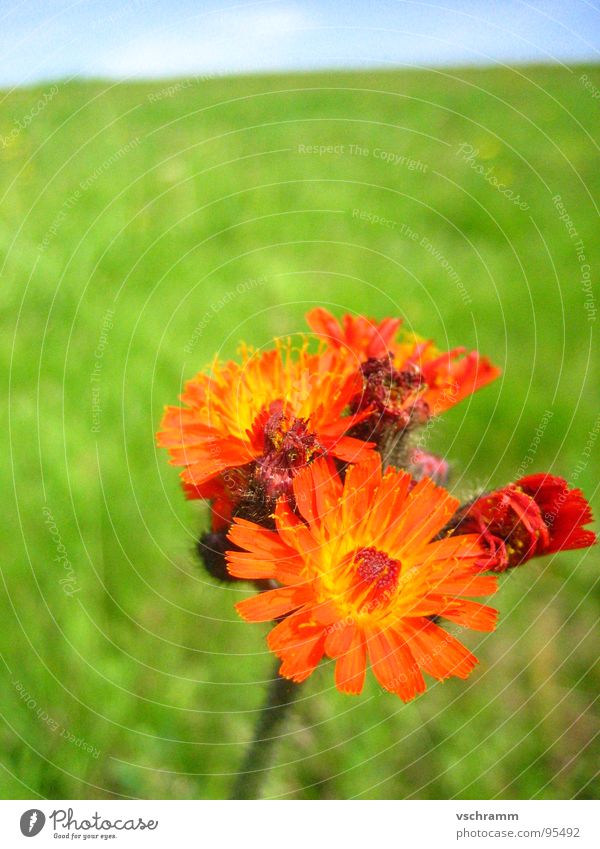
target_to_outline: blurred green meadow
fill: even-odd
[[[427,444],[453,462],[453,488],[460,498],[534,470],[551,470],[583,488],[598,510],[598,323],[590,273],[597,298],[600,105],[600,68],[559,66],[424,72],[399,71],[192,79],[144,83],[63,82],[0,94],[0,255],[3,326],[0,347],[6,391],[1,622],[2,698],[0,793],[1,797],[223,799],[240,762],[274,665],[265,645],[266,626],[241,623],[232,606],[248,589],[217,586],[198,569],[193,542],[206,521],[205,507],[183,500],[177,476],[153,438],[165,404],[175,402],[183,382],[218,356],[232,357],[243,339],[256,346],[303,329],[303,313],[318,304],[377,316],[402,315],[408,327],[448,347],[475,347],[503,367],[503,377],[435,422]],[[360,699],[337,694],[328,662],[310,679],[279,744],[265,793],[279,798],[588,798],[597,796],[597,695],[598,552],[592,549],[538,560],[507,576],[493,603],[502,611],[497,633],[464,638],[481,662],[469,681],[433,684],[425,695],[407,706],[369,681]]]

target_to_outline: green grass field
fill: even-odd
[[[219,355],[232,356],[242,338],[258,346],[303,328],[303,313],[316,304],[375,315],[404,315],[408,326],[448,347],[464,344],[491,356],[504,370],[503,378],[437,421],[429,444],[453,461],[457,494],[507,482],[526,469],[558,472],[585,490],[598,511],[598,357],[593,296],[585,289],[587,264],[594,278],[600,265],[598,231],[600,104],[581,75],[600,87],[599,67],[353,73],[191,80],[139,84],[61,83],[3,94],[0,109],[0,248],[4,325],[0,348],[6,382],[1,630],[2,696],[0,796],[7,798],[222,798],[243,755],[273,665],[264,642],[267,626],[242,624],[232,606],[247,591],[216,586],[197,568],[193,541],[205,521],[204,507],[183,501],[177,475],[153,440],[164,405],[175,401],[183,381]],[[591,550],[536,561],[508,576],[495,600],[503,615],[496,634],[466,637],[482,662],[469,681],[436,685],[408,707],[370,682],[361,698],[336,693],[329,663],[303,685],[303,696],[280,744],[266,794],[285,798],[587,798],[595,796],[597,693],[598,552]]]

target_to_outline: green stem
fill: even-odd
[[[270,683],[265,703],[260,713],[252,742],[245,756],[242,766],[236,776],[231,796],[231,800],[253,800],[261,798],[261,790],[272,764],[274,746],[279,738],[278,732],[282,725],[291,705],[297,699],[301,689],[299,685],[280,677],[276,670],[275,676]]]

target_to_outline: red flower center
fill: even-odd
[[[358,565],[357,574],[362,584],[371,585],[373,592],[369,593],[369,602],[372,603],[385,595],[389,595],[396,590],[401,568],[399,561],[391,559],[387,554],[373,547],[361,548],[357,553],[355,561]]]
[[[369,359],[362,367],[362,372],[365,379],[365,390],[371,401],[382,411],[391,414],[397,414],[402,410],[405,403],[412,394],[424,387],[422,375],[416,366],[411,370],[400,371],[394,367],[393,354],[380,359]]]
[[[422,373],[416,365],[403,370],[397,369],[394,364],[394,358],[392,353],[385,357],[368,359],[361,367],[363,382],[362,392],[351,401],[351,408],[353,412],[359,413],[365,410],[372,410],[372,416],[363,423],[358,425],[353,433],[366,440],[379,441],[385,433],[401,433],[411,426],[424,423],[429,418],[430,412],[428,405],[421,396],[426,388]]]
[[[269,416],[264,426],[264,454],[257,462],[260,478],[268,498],[274,499],[290,492],[293,478],[297,472],[308,464],[322,448],[315,434],[309,430],[308,420],[295,417],[285,412],[281,400],[272,403],[269,409]]]

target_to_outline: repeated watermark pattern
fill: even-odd
[[[583,86],[590,94],[593,99],[600,100],[600,88],[594,84],[587,74],[582,74],[579,79],[579,81]]]
[[[585,471],[589,464],[596,441],[600,432],[600,415],[598,415],[593,426],[588,433],[586,443],[581,453],[580,458],[570,475],[568,479],[570,485],[575,487],[581,475]],[[545,522],[551,527],[560,513],[561,509],[569,497],[569,493],[566,488],[553,504],[552,510],[544,513],[543,517]]]
[[[299,153],[320,156],[335,156],[372,157],[392,166],[422,173],[426,173],[428,169],[428,164],[419,159],[403,154],[378,147],[372,148],[357,144],[339,143],[317,143],[307,144],[299,143],[297,149]]]
[[[201,83],[211,81],[219,78],[219,74],[215,73],[206,73],[208,74],[195,75],[179,80],[150,93],[146,97],[147,101],[151,103],[158,102],[162,100],[171,98],[178,94],[179,92],[192,87]]]
[[[57,85],[53,85],[48,91],[44,92],[35,104],[31,107],[27,113],[13,122],[14,126],[6,135],[0,133],[0,148],[6,148],[13,144],[23,131],[29,127],[36,117],[40,115],[52,101],[58,93],[59,89]]]
[[[102,384],[101,380],[104,362],[104,358],[108,343],[110,332],[114,326],[113,320],[115,313],[114,309],[110,308],[105,311],[103,316],[101,328],[94,354],[95,359],[93,369],[90,375],[91,395],[91,406],[92,422],[91,429],[92,433],[99,433],[101,424],[102,406],[101,398]]]
[[[421,235],[406,223],[402,223],[399,228],[400,234],[411,241],[416,243],[434,258],[448,275],[451,282],[455,285],[458,292],[464,305],[469,307],[473,302],[459,275],[442,252],[433,243],[427,236]]]
[[[586,249],[583,240],[580,236],[571,216],[566,207],[560,194],[556,194],[552,197],[552,202],[558,214],[559,219],[563,222],[569,236],[573,242],[579,269],[581,289],[584,295],[584,308],[589,322],[595,322],[597,315],[597,308],[593,290],[591,266],[586,254]]]
[[[576,484],[579,478],[589,464],[596,441],[600,432],[600,416],[599,414],[593,426],[588,433],[585,445],[583,449],[579,460],[572,472],[569,479],[571,484]]]
[[[78,188],[69,195],[63,203],[38,247],[39,252],[42,253],[47,249],[67,218],[70,211],[76,206],[87,191],[96,184],[97,180],[128,153],[138,147],[141,141],[140,137],[135,137],[106,158],[94,171],[80,181]]]
[[[265,285],[268,279],[265,275],[255,278],[249,278],[240,282],[232,289],[228,290],[216,301],[212,302],[210,306],[204,313],[194,329],[183,350],[188,354],[192,354],[198,342],[202,337],[204,332],[216,315],[234,302],[237,298],[255,291]]]
[[[59,583],[66,595],[72,596],[80,591],[75,571],[69,557],[53,515],[49,507],[45,506],[42,511],[44,518],[44,522],[56,548],[56,555],[54,560],[62,566],[65,572],[65,576],[59,579]]]
[[[546,410],[544,413],[536,430],[526,453],[517,471],[516,476],[518,478],[522,477],[534,461],[538,451],[541,441],[550,421],[554,414],[552,410]]]
[[[94,759],[98,759],[100,755],[100,750],[91,745],[82,737],[78,737],[50,715],[47,711],[40,707],[37,701],[25,687],[20,680],[16,679],[12,682],[19,696],[25,704],[27,708],[33,712],[38,718],[42,722],[54,733],[58,733],[58,736],[80,749],[89,753]]]
[[[351,212],[353,219],[356,219],[362,222],[384,227],[388,229],[395,230],[398,226],[398,221],[394,220],[375,212],[358,208],[353,208]]]
[[[521,199],[520,194],[516,194],[512,189],[498,179],[494,172],[495,169],[493,165],[487,167],[477,159],[481,151],[469,143],[463,142],[458,147],[456,154],[464,162],[476,173],[483,177],[485,181],[508,199],[521,210],[525,211],[530,209],[529,204]]]
[[[391,230],[395,230],[406,239],[417,244],[438,262],[440,266],[447,274],[450,280],[455,286],[464,305],[468,306],[472,305],[472,299],[458,273],[443,253],[428,237],[417,232],[409,224],[392,219],[373,211],[357,208],[353,208],[351,212],[352,218],[364,223],[380,226]]]

